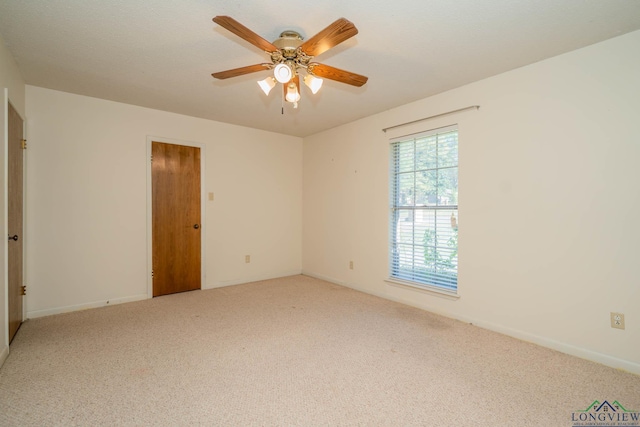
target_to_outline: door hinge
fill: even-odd
[[[21,286],[21,295],[24,296],[26,295],[26,285],[22,285],[24,286]]]
[[[150,162],[153,163],[153,155],[151,155],[150,158]]]
[[[21,148],[23,149],[27,149],[27,141],[26,139],[22,139],[21,142]]]

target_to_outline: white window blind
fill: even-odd
[[[433,287],[450,292],[457,292],[458,248],[458,128],[454,126],[391,140],[390,191],[391,206],[390,219],[390,278],[411,282],[420,286]]]

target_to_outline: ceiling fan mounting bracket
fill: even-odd
[[[284,39],[296,39],[301,41],[305,39],[297,32],[292,30],[285,30],[280,34],[279,38]]]

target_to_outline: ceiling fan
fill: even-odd
[[[304,42],[300,34],[294,31],[285,31],[281,33],[279,38],[272,43],[263,38],[229,16],[215,16],[214,22],[270,55],[271,62],[252,65],[224,71],[213,73],[213,78],[224,79],[261,71],[273,69],[274,73],[258,83],[267,96],[271,90],[278,82],[283,84],[285,101],[293,103],[295,109],[300,99],[300,73],[304,72],[303,81],[311,89],[314,94],[320,89],[324,78],[359,87],[366,84],[368,77],[312,61],[313,58],[323,53],[357,34],[357,30],[353,23],[343,18],[338,19],[314,36]]]

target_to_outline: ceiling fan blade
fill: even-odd
[[[317,63],[309,64],[308,71],[313,75],[319,77],[324,78],[359,87],[363,86],[368,81],[368,77],[322,64]]]
[[[300,46],[301,50],[310,56],[317,56],[335,46],[356,35],[358,31],[354,24],[344,18],[340,18],[328,26],[317,34],[306,41]]]
[[[243,75],[266,70],[270,68],[271,64],[257,64],[238,68],[215,73],[212,74],[213,77],[219,79],[225,79],[229,78]]]
[[[260,49],[269,53],[275,52],[279,49],[274,45],[229,16],[217,16],[213,18],[214,22],[248,42],[252,44]]]

